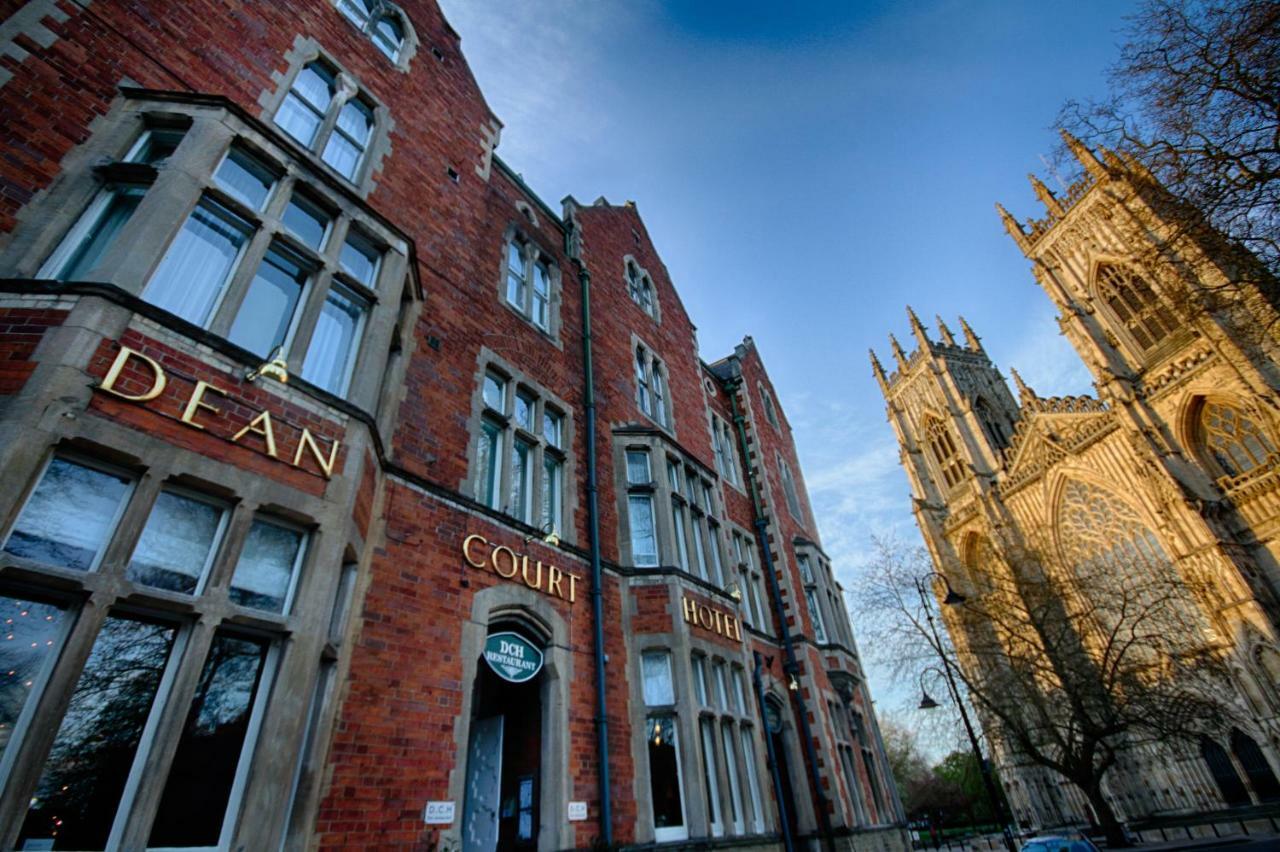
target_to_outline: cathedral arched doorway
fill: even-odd
[[[544,679],[544,641],[522,622],[499,622],[491,625],[473,682],[472,711],[468,742],[462,829],[463,852],[504,852],[508,850],[531,850],[537,847],[540,817],[542,733]]]
[[[1230,735],[1231,750],[1244,771],[1250,787],[1260,801],[1269,802],[1280,800],[1280,784],[1265,756],[1255,740],[1237,728],[1233,728]]]
[[[1201,754],[1212,775],[1222,798],[1229,807],[1248,805],[1251,801],[1248,790],[1237,772],[1229,754],[1219,743],[1207,736],[1201,736]]]
[[[793,837],[798,836],[798,815],[787,755],[787,739],[785,735],[784,705],[773,696],[767,696],[764,705],[764,719],[767,732],[771,742],[772,757],[776,762],[778,781],[780,785],[781,805],[785,812],[787,822]]]

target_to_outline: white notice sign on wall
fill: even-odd
[[[583,821],[587,819],[587,803],[584,801],[570,801],[568,804],[567,815],[569,821]]]
[[[429,801],[424,810],[424,823],[435,825],[449,825],[453,823],[455,816],[455,803],[451,801]]]

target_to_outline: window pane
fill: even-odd
[[[483,391],[484,402],[491,409],[500,412],[505,412],[505,390],[506,384],[505,380],[492,374],[486,374]]]
[[[805,595],[809,608],[816,640],[820,643],[826,643],[828,640],[825,628],[815,592],[814,588],[805,588]]]
[[[745,715],[747,711],[743,672],[735,667],[732,671],[736,709],[740,715]]]
[[[295,92],[288,92],[275,117],[276,124],[308,148],[312,145],[324,116],[312,109]]]
[[[269,648],[267,642],[218,634],[212,642],[168,777],[148,843],[152,847],[217,846],[222,825],[248,729],[252,709]]]
[[[515,420],[518,426],[528,431],[532,432],[534,427],[533,421],[535,406],[535,399],[522,392],[518,392],[516,396],[515,405]]]
[[[679,763],[674,716],[651,717],[647,721],[646,733],[648,750],[651,798],[653,803],[655,829],[674,828],[684,826],[681,788],[679,774]]]
[[[797,554],[797,562],[802,581],[806,584],[811,584],[815,582],[808,556],[804,554]]]
[[[190,594],[194,593],[211,558],[223,517],[223,510],[218,506],[164,490],[157,499],[127,569],[129,580],[158,588]]]
[[[339,173],[349,179],[354,179],[363,150],[341,133],[335,131],[329,138],[322,156],[323,160],[331,166]]]
[[[63,610],[54,606],[0,595],[0,758],[10,742],[28,696],[33,694],[44,674],[56,659],[59,650],[57,642],[63,620]]]
[[[629,484],[649,484],[652,480],[649,464],[649,456],[647,452],[633,451],[627,451],[627,480]]]
[[[80,465],[62,458],[53,458],[15,524],[3,550],[14,555],[69,568],[86,571],[93,567],[102,548],[112,531],[121,506],[129,490],[129,481],[125,478]]]
[[[215,174],[215,180],[223,189],[255,210],[261,210],[270,195],[276,179],[274,174],[262,163],[241,149],[233,147]]]
[[[144,187],[121,187],[110,192],[110,197],[103,208],[96,213],[94,223],[79,237],[80,243],[53,276],[65,280],[79,280],[94,267],[112,245],[120,231],[136,209],[146,191]]]
[[[535,268],[534,280],[532,321],[540,327],[546,329],[549,321],[549,309],[550,283],[548,270],[544,264],[537,264]]]
[[[384,17],[375,24],[372,35],[376,46],[390,59],[394,62],[398,57],[403,38],[402,30],[398,22],[389,17]]]
[[[18,848],[69,849],[103,849],[167,662],[175,634],[174,628],[111,616],[104,623],[74,691],[33,796],[18,839]]]
[[[320,63],[313,62],[304,67],[295,80],[291,91],[298,94],[306,103],[321,113],[326,112],[332,100],[334,92],[334,76],[331,71]]]
[[[544,454],[544,461],[541,528],[547,531],[558,531],[562,529],[561,515],[563,462],[549,454]]]
[[[702,705],[709,705],[706,677],[706,665],[705,658],[698,656],[692,657],[694,679],[696,694],[698,702]]]
[[[162,165],[176,150],[184,135],[184,131],[176,130],[164,130],[152,129],[144,132],[125,159],[126,162],[140,163],[156,166]]]
[[[675,703],[670,654],[665,651],[646,651],[642,655],[643,693],[645,704],[649,706],[663,706]]]
[[[482,424],[482,431],[478,447],[477,466],[478,500],[491,508],[496,508],[500,493],[497,476],[500,467],[502,430],[497,426],[487,421]]]
[[[713,670],[717,704],[720,710],[728,710],[729,707],[726,688],[725,675],[725,665],[722,663],[715,663],[712,668]]]
[[[334,286],[327,296],[311,338],[302,373],[304,379],[332,393],[341,395],[345,392],[350,371],[353,364],[366,306],[364,302],[357,299],[341,288]]]
[[[658,566],[657,544],[654,523],[652,500],[649,495],[629,495],[628,502],[631,538],[631,547],[633,563],[638,566]]]
[[[707,810],[712,827],[712,833],[719,836],[723,831],[720,812],[718,782],[715,753],[716,749],[711,719],[700,719],[700,728],[702,744],[702,765],[704,776],[704,787],[707,803]]]
[[[373,124],[373,116],[371,110],[362,102],[358,100],[351,100],[345,104],[339,114],[336,128],[349,138],[351,142],[362,149],[368,143]]]
[[[731,726],[726,724],[721,727],[721,733],[727,773],[729,784],[729,799],[731,807],[730,817],[736,833],[741,833],[743,828],[743,807],[742,793],[738,771],[736,749],[733,739]]]
[[[720,541],[719,528],[714,524],[709,524],[707,546],[710,556],[711,578],[714,583],[722,588],[725,584],[725,580],[720,553]]]
[[[295,194],[289,203],[283,215],[283,221],[287,228],[307,245],[318,251],[322,250],[323,243],[331,220],[330,216],[317,206],[306,199]]]
[[[548,445],[558,448],[563,448],[562,443],[562,425],[563,421],[561,416],[551,411],[544,408],[543,429],[543,436]]]
[[[380,252],[357,234],[349,234],[341,249],[339,260],[342,269],[358,281],[371,289],[377,285],[375,280],[380,257]]]
[[[692,520],[693,536],[693,547],[698,575],[704,579],[710,579],[718,583],[718,578],[708,577],[707,566],[704,555],[704,545],[703,526],[700,517],[696,516]]]
[[[249,287],[229,333],[229,340],[263,357],[271,355],[286,340],[309,273],[276,249],[272,249],[266,255]]]
[[[677,563],[682,570],[689,571],[689,564],[687,550],[686,530],[684,524],[684,513],[679,504],[672,500],[672,514],[673,520]]]
[[[152,277],[143,295],[148,301],[192,323],[203,325],[207,322],[214,304],[220,295],[249,232],[249,226],[224,208],[206,199],[195,208],[174,240]]]
[[[358,26],[362,27],[367,23],[369,16],[369,12],[366,0],[341,0],[338,4],[338,8],[340,12]]]
[[[253,524],[236,567],[230,589],[230,598],[235,604],[281,613],[285,612],[285,605],[303,543],[303,536],[301,532],[257,519]]]
[[[756,768],[754,743],[752,737],[752,728],[741,728],[740,733],[742,748],[742,756],[752,808],[754,828],[757,833],[764,830],[763,812],[761,792]]]
[[[532,446],[523,441],[515,440],[513,447],[513,452],[511,480],[511,514],[520,520],[527,522],[531,521],[532,509]]]

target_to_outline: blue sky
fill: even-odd
[[[1041,395],[1090,392],[1088,375],[1058,332],[1052,310],[993,209],[998,200],[1020,218],[1043,215],[1025,177],[1033,171],[1057,189],[1046,159],[1058,138],[1051,125],[1064,100],[1102,95],[1130,2],[853,2],[578,0],[440,0],[489,103],[505,125],[499,153],[554,208],[564,196],[635,201],[696,325],[704,359],[723,357],[746,333],[755,337],[792,424],[822,537],[844,586],[852,586],[875,530],[917,543],[906,480],[866,354],[873,345],[889,363],[887,333],[909,341],[904,305],[911,304],[932,329],[935,312],[957,330],[956,314],[966,316],[1005,375],[1013,365]],[[871,670],[871,687],[890,714],[911,696],[893,691],[884,672]]]

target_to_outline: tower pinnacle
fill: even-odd
[[[980,339],[965,320],[963,316],[959,316],[959,321],[964,335],[966,339],[967,346],[970,350],[981,353],[984,352]]]
[[[920,345],[922,351],[927,351],[931,348],[931,343],[927,337],[925,330],[922,324],[912,308],[908,305],[906,308],[910,324],[912,331]]]
[[[998,201],[995,206],[1007,231],[1025,254],[1029,251],[1030,246],[1026,234],[1021,225]]]
[[[889,339],[894,356],[900,371],[905,371],[907,366],[907,358],[901,346],[894,335],[890,333]]]
[[[873,374],[881,388],[882,392],[887,395],[888,391],[888,383],[886,375],[873,347],[869,351]]]
[[[1030,399],[1036,399],[1037,397],[1034,391],[1025,383],[1016,369],[1011,367],[1010,371],[1019,395],[1020,402],[1025,402]]]
[[[1060,130],[1062,138],[1072,153],[1091,175],[1100,179],[1106,177],[1107,173],[1106,169],[1087,146],[1064,128]]]
[[[939,315],[935,315],[935,318],[942,343],[949,346],[955,346],[956,342],[952,333],[948,327]]]
[[[1061,217],[1065,212],[1063,206],[1048,187],[1034,174],[1028,174],[1028,178],[1037,197],[1050,213],[1057,217]]]

